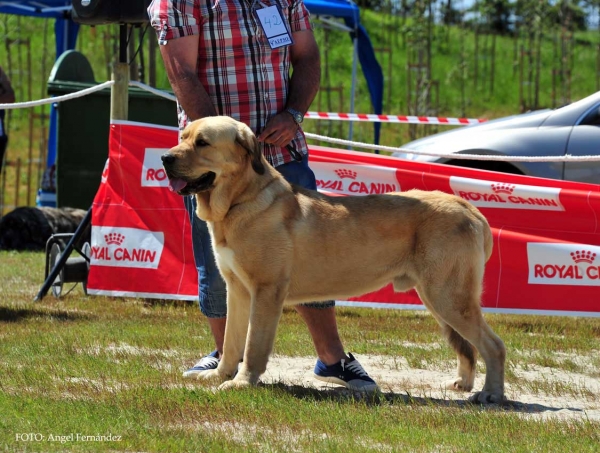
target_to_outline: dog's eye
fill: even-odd
[[[206,142],[201,138],[197,138],[195,142],[195,145],[198,147],[208,146],[208,143]]]

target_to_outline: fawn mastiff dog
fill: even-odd
[[[483,319],[480,304],[484,266],[492,251],[492,235],[486,219],[475,207],[458,197],[444,193],[413,190],[403,193],[349,197],[331,197],[289,184],[263,157],[256,137],[247,126],[228,117],[220,116],[195,120],[183,131],[180,143],[161,157],[172,189],[182,195],[194,194],[197,199],[197,216],[208,223],[218,266],[227,284],[227,316],[223,355],[217,369],[203,375],[224,381],[220,388],[241,387],[256,385],[267,364],[283,307],[313,301],[347,298],[377,290],[391,282],[396,291],[416,289],[422,301],[438,322],[458,358],[457,377],[444,383],[446,388],[467,391],[473,389],[477,351],[487,364],[484,388],[470,397],[471,401],[483,403],[504,401],[504,376],[505,346]]]

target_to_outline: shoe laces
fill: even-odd
[[[356,359],[351,361],[352,362],[346,362],[344,358],[341,361],[342,370],[345,370],[346,368],[350,371],[354,373],[359,376],[364,376],[368,377],[368,375],[361,365]]]
[[[205,356],[197,363],[196,363],[195,367],[201,367],[214,366],[218,364],[220,360],[216,358],[211,356]]]

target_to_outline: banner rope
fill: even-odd
[[[129,84],[130,86],[134,86],[147,91],[160,97],[162,97],[169,100],[176,101],[176,97],[166,92],[152,87],[143,83],[136,81],[130,81]]]
[[[0,109],[8,110],[11,109],[27,108],[59,102],[65,101],[85,96],[108,87],[112,86],[115,82],[111,80],[98,85],[75,92],[64,95],[33,101],[6,104],[0,104]]]
[[[412,150],[403,148],[371,144],[340,139],[305,132],[306,138],[352,147],[356,147],[373,150],[381,150],[408,154],[468,160],[517,162],[583,162],[600,161],[600,155],[575,156],[571,155],[557,156],[512,156],[508,158],[505,156],[473,154],[462,154]],[[32,107],[66,101],[85,96],[112,86],[115,82],[111,80],[95,86],[64,95],[34,101],[6,104],[0,104],[0,108],[5,110]],[[327,115],[338,115],[335,119],[351,121],[357,120],[368,121],[381,121],[385,119],[391,122],[407,122],[416,119],[431,124],[436,117],[409,117],[385,115],[345,114],[323,114]],[[169,100],[176,101],[176,97],[166,92],[137,81],[130,81],[128,85],[137,87]],[[451,125],[450,120],[458,122],[462,120],[462,125],[466,121],[476,122],[480,123],[486,120],[459,118],[437,118],[438,122],[445,119],[446,123],[437,123]],[[317,112],[306,112],[308,117],[322,115]]]
[[[483,123],[487,121],[486,119],[457,118],[441,117],[396,115],[349,113],[310,112],[305,113],[305,119],[322,119],[331,120],[367,122],[381,122],[407,124],[429,124],[453,126],[464,126]]]

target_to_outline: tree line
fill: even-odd
[[[600,20],[600,0],[445,0],[358,0],[357,5],[361,8],[377,11],[385,11],[405,17],[419,14],[423,9],[421,5],[426,3],[425,14],[434,14],[437,22],[446,25],[452,25],[463,24],[484,31],[507,35],[515,34],[520,28],[529,27],[533,24],[550,27],[557,26],[564,26],[570,31],[581,31],[588,30],[592,27],[597,27]]]

